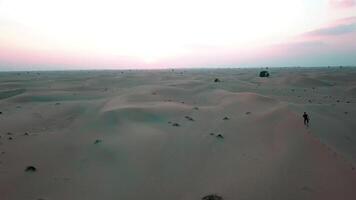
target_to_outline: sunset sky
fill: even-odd
[[[0,70],[57,69],[97,69],[208,67],[316,66],[339,65],[356,65],[356,0],[197,0],[36,0],[0,0]]]

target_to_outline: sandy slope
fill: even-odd
[[[163,199],[190,200],[198,199],[215,192],[227,200],[240,199],[290,199],[336,199],[351,200],[356,198],[356,134],[356,104],[356,68],[333,68],[317,69],[290,68],[286,69],[270,69],[272,77],[267,79],[257,77],[258,69],[131,71],[108,71],[0,73],[0,182],[0,200],[35,199],[84,199]],[[311,114],[311,128],[304,127],[301,117],[303,110]],[[25,172],[26,166],[36,166],[37,172]],[[212,82],[217,77],[221,79],[219,83]],[[224,138],[217,138],[218,133]]]

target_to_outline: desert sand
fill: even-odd
[[[197,69],[98,71],[20,72],[0,72],[0,200],[7,200],[111,200],[115,199],[126,200],[198,200],[213,193],[227,200],[299,200],[303,199],[318,200],[356,200],[356,68],[342,67],[325,68],[269,68],[270,78],[257,77],[261,69]],[[302,115],[305,110],[310,116],[310,127],[304,126]],[[215,82],[216,77],[221,81]]]

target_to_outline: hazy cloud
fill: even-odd
[[[318,29],[313,31],[308,32],[304,35],[309,36],[334,36],[341,35],[354,32],[356,31],[356,18],[349,18],[346,20],[347,19],[341,20],[339,21],[334,24],[327,27]]]
[[[356,31],[356,23],[352,23],[354,24],[340,25],[334,27],[324,28],[309,32],[308,35],[317,36],[325,36],[340,35],[350,33]]]
[[[332,7],[337,8],[349,8],[355,6],[356,6],[356,0],[329,0],[329,3]]]

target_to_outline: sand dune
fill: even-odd
[[[259,69],[184,70],[136,71],[97,71],[6,73],[0,74],[0,199],[8,200],[29,199],[74,199],[128,199],[165,199],[188,200],[201,199],[208,194],[217,194],[225,199],[271,199],[352,200],[356,198],[356,140],[355,129],[356,99],[354,93],[356,81],[353,76],[356,72],[354,68],[292,68],[272,69],[270,78],[258,78]],[[311,115],[311,124],[309,128],[304,127],[301,115],[305,110]],[[214,83],[214,78],[219,78],[221,82]]]
[[[356,87],[351,87],[346,90],[346,95],[350,95],[351,96],[356,97]]]

